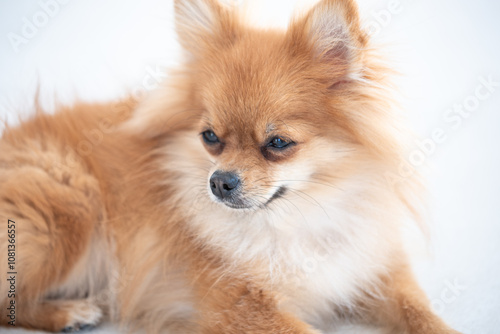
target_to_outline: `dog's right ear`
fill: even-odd
[[[218,50],[230,46],[237,39],[238,24],[235,12],[228,7],[223,6],[216,0],[175,0],[175,20],[176,28],[180,44],[192,59],[196,59],[202,56],[205,51],[212,50]]]
[[[359,73],[363,68],[362,59],[367,43],[367,37],[361,28],[357,5],[354,0],[321,0],[304,16],[292,21],[287,35],[289,48],[293,55],[305,55],[310,58],[311,63],[315,63],[319,67],[317,71],[325,76],[323,79],[328,86],[333,88],[337,83],[359,77]]]

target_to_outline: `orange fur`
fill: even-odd
[[[0,218],[16,220],[18,238],[17,325],[51,331],[99,323],[102,313],[131,330],[144,327],[147,332],[198,333],[292,333],[311,334],[329,331],[345,318],[384,327],[390,333],[431,334],[456,333],[433,314],[407,265],[398,231],[401,221],[417,207],[418,181],[411,177],[394,187],[383,175],[397,172],[405,143],[392,114],[384,77],[388,70],[378,65],[368,39],[360,27],[356,5],[352,0],[323,0],[306,15],[293,21],[287,32],[260,30],[244,26],[236,13],[212,0],[176,0],[177,30],[186,54],[186,63],[163,88],[144,101],[101,105],[79,104],[73,108],[62,108],[54,115],[39,114],[15,128],[6,129],[0,142]],[[239,203],[233,205],[210,194],[210,177],[215,170],[237,173],[240,183]],[[6,310],[8,286],[0,282],[0,309]],[[219,141],[211,144],[199,138],[204,131],[212,131]],[[290,145],[280,150],[268,146],[278,136]],[[7,253],[6,233],[1,232],[0,252]],[[7,272],[6,258],[0,258],[0,271]],[[303,264],[311,259],[317,266],[312,270]],[[0,324],[8,324],[3,313]]]

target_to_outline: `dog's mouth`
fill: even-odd
[[[275,200],[280,198],[284,196],[288,189],[284,186],[280,186],[270,198],[264,205],[265,206],[269,205],[269,204]]]
[[[266,208],[271,203],[285,195],[288,189],[284,186],[282,186],[277,189],[269,199],[264,203],[250,200],[243,195],[238,196],[234,196],[223,200],[217,200],[221,203],[232,209],[240,210],[249,209],[253,209]]]
[[[240,210],[247,209],[252,209],[253,207],[253,206],[243,201],[224,201],[223,204],[232,209]]]

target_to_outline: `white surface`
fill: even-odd
[[[378,21],[375,14],[390,9],[393,1],[363,0],[359,2],[367,24],[376,34],[375,38],[388,44],[387,51],[395,66],[403,75],[397,83],[404,96],[404,104],[416,131],[424,138],[430,138],[434,130],[440,128],[446,133],[446,141],[436,145],[436,150],[425,158],[431,167],[422,171],[428,175],[433,221],[432,259],[418,260],[416,267],[419,278],[440,315],[457,329],[469,334],[498,334],[500,326],[500,176],[500,133],[500,85],[455,129],[443,118],[448,109],[469,99],[480,84],[479,77],[492,77],[493,81],[500,82],[500,22],[496,19],[500,11],[500,3],[486,0],[473,1],[461,0],[401,0],[391,16]],[[68,103],[78,98],[85,100],[105,100],[123,95],[128,90],[140,94],[154,86],[161,76],[157,70],[174,64],[178,50],[172,25],[172,2],[165,0],[146,0],[70,1],[64,5],[15,52],[8,38],[10,32],[21,36],[25,18],[32,22],[42,9],[37,0],[0,1],[0,118],[14,122],[17,115],[29,113],[36,85],[40,84],[42,104],[48,108],[53,107],[53,99]],[[294,1],[276,0],[269,2],[252,0],[252,8],[259,2],[261,9],[256,11],[259,21],[280,24],[286,22]],[[109,327],[103,327],[95,333],[110,333]],[[449,289],[450,284],[460,284],[460,289]]]

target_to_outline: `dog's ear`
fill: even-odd
[[[322,0],[317,4],[304,16],[293,21],[290,26],[287,38],[289,48],[293,55],[312,57],[314,63],[318,64],[320,68],[319,72],[325,73],[329,78],[331,86],[340,81],[347,80],[350,75],[354,75],[367,43],[367,37],[360,27],[359,17],[357,6],[353,0]]]
[[[237,37],[238,25],[235,11],[228,6],[224,6],[216,0],[175,0],[175,20],[177,33],[180,43],[189,56],[195,59],[202,56],[203,53],[208,50],[219,50],[232,44]]]

